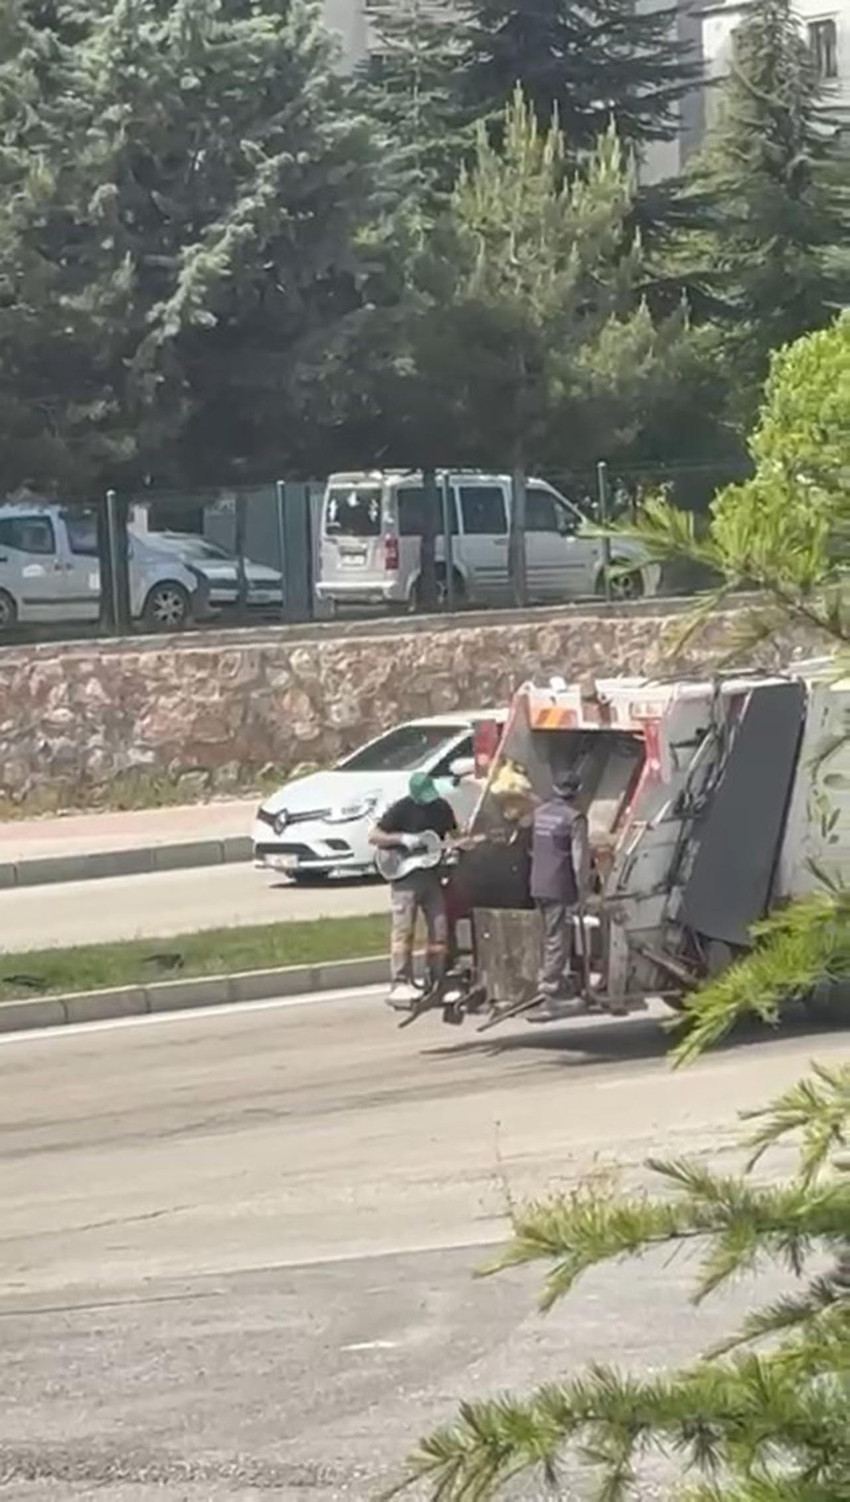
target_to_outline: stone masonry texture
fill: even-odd
[[[692,669],[696,659],[691,649],[670,660],[670,639],[683,620],[672,604],[644,602],[637,606],[479,614],[428,620],[189,634],[176,638],[11,647],[0,651],[0,791],[8,801],[25,800],[37,789],[97,790],[122,777],[142,771],[219,790],[231,788],[271,764],[285,772],[305,763],[329,764],[370,737],[404,719],[455,710],[502,705],[523,681],[559,674],[568,679]],[[759,649],[758,664],[772,668],[819,651],[819,641],[801,631]],[[731,611],[714,619],[709,636],[717,647],[737,612]],[[704,661],[706,639],[702,635],[699,661]]]

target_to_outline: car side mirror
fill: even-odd
[[[455,758],[450,765],[449,771],[453,780],[456,784],[475,773],[475,758],[471,756]]]

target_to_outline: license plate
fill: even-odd
[[[274,869],[286,873],[291,872],[299,866],[298,856],[275,856],[272,862]]]

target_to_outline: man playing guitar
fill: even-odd
[[[387,1002],[396,1010],[408,1010],[421,995],[413,984],[413,950],[417,912],[422,911],[426,927],[426,989],[431,990],[439,983],[445,970],[448,934],[442,877],[432,861],[428,868],[413,869],[391,882],[391,984]],[[399,847],[411,854],[411,864],[422,835],[427,831],[443,840],[458,833],[458,828],[452,808],[441,795],[433,779],[427,773],[415,772],[410,777],[407,795],[390,806],[370,833],[370,842],[379,849]]]

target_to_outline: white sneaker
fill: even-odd
[[[391,986],[385,1002],[391,1008],[397,1010],[409,1010],[421,996],[421,992],[410,982],[396,982]]]

